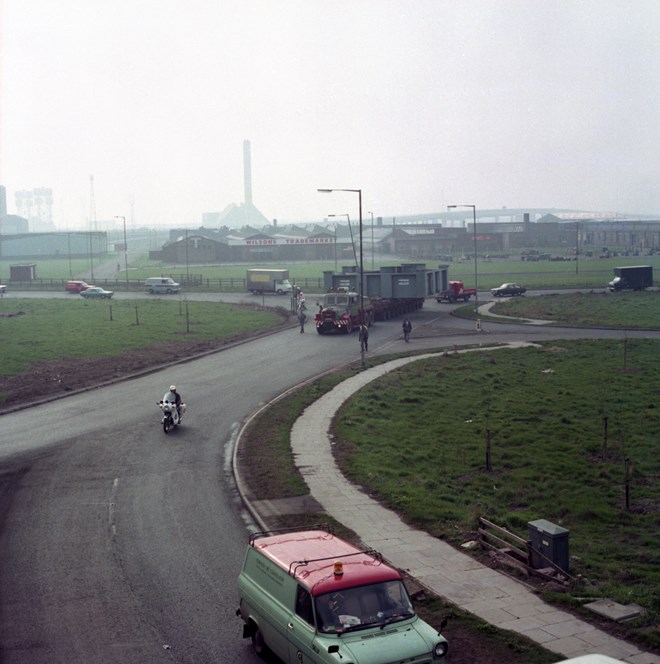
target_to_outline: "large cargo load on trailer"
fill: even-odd
[[[275,293],[279,295],[292,293],[292,287],[289,281],[289,271],[286,269],[248,269],[246,275],[246,282],[247,290],[255,294],[268,293]]]
[[[640,266],[626,266],[613,268],[615,278],[609,282],[608,287],[610,291],[625,290],[641,290],[653,286],[653,267],[649,265],[644,265]]]
[[[426,298],[435,296],[442,284],[446,284],[446,269],[427,269],[424,264],[403,264],[399,266],[383,267],[376,271],[364,271],[362,277],[362,290],[360,286],[360,271],[355,267],[344,267],[342,272],[324,272],[324,286],[327,292],[318,303],[319,310],[315,317],[317,332],[323,334],[334,332],[349,333],[363,324],[370,326],[373,322],[385,320],[410,313],[422,307]],[[360,289],[364,296],[360,307]]]

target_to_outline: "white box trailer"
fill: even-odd
[[[275,293],[279,295],[288,294],[292,293],[292,286],[289,281],[289,271],[286,269],[248,269],[246,275],[246,282],[247,290],[255,294],[270,293]]]

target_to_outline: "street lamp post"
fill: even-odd
[[[71,233],[69,232],[68,231],[67,236],[68,252],[69,274],[70,278],[72,277],[73,273],[72,274],[71,253]]]
[[[334,226],[334,253],[335,273],[336,273],[338,268],[337,261],[337,224],[335,221]]]
[[[88,234],[89,256],[90,266],[90,270],[92,283],[94,283],[93,255],[92,233],[91,226]]]
[[[359,264],[359,291],[360,321],[360,326],[365,325],[364,306],[363,297],[364,287],[363,278],[364,274],[363,265],[363,251],[362,234],[363,230],[362,207],[362,189],[318,189],[317,191],[321,193],[344,192],[358,193],[359,209],[359,243],[360,247]],[[361,366],[365,367],[365,351],[364,344],[361,340]]]
[[[355,243],[353,239],[352,229],[350,219],[350,215],[346,213],[341,214],[329,214],[328,217],[336,218],[337,217],[346,217],[347,219],[350,234],[351,238],[351,243],[353,250],[355,263],[357,263],[357,254],[355,248]],[[336,251],[335,252],[335,272],[337,272],[337,268]],[[336,244],[336,224],[335,226],[335,246]]]
[[[478,304],[478,278],[477,255],[477,236],[476,213],[476,205],[470,204],[462,204],[460,205],[449,205],[447,209],[466,208],[471,208],[473,213],[473,225],[474,247],[474,269],[475,291],[475,313],[477,330],[481,329],[479,317]]]
[[[125,273],[126,287],[128,291],[129,285],[128,273],[127,252],[127,243],[126,224],[126,220],[125,216],[115,216],[115,219],[122,219],[123,221],[124,252]]]
[[[372,270],[376,269],[375,268],[374,263],[374,216],[373,212],[369,211],[369,213],[371,216],[371,244],[372,266]]]
[[[188,231],[186,226],[185,233],[185,245],[186,267],[186,279],[187,287],[189,287],[190,280],[189,273],[189,265],[188,242]]]

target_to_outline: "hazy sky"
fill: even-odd
[[[564,207],[591,210],[660,214],[660,0],[0,0],[0,182],[7,187],[9,213],[15,212],[14,192],[44,186],[53,189],[55,224],[62,228],[82,225],[90,214],[90,174],[93,178],[97,220],[123,215],[139,224],[200,226],[202,214],[243,201],[243,140],[251,140],[254,203],[269,220],[321,220],[330,213],[358,216],[355,194],[319,194],[317,188],[362,188],[364,213],[387,216],[444,210],[448,203],[471,203],[481,208]]]

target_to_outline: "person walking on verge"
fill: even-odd
[[[412,326],[410,320],[406,317],[403,322],[402,326],[404,337],[405,343],[409,342],[410,334],[412,330]]]
[[[368,345],[369,331],[367,325],[362,324],[359,329],[359,338],[361,346],[361,350],[368,351]]]

